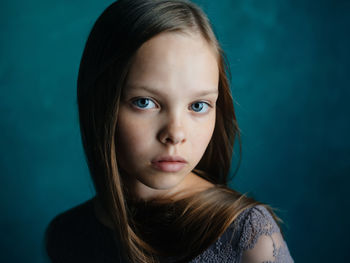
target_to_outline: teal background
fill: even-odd
[[[240,169],[231,186],[279,209],[279,214],[285,222],[283,228],[290,251],[296,262],[345,262],[349,243],[349,199],[347,192],[350,181],[349,62],[349,1],[273,0],[222,0],[218,1],[198,0],[210,18],[231,63],[233,92],[239,123],[242,131],[243,159]],[[35,0],[31,1],[8,0],[0,2],[0,27],[1,31],[0,52],[0,211],[0,262],[46,262],[43,246],[43,233],[48,223],[55,215],[92,197],[94,192],[85,161],[80,140],[76,100],[76,81],[79,62],[88,33],[97,17],[111,1],[96,0],[52,1]]]

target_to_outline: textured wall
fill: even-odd
[[[240,170],[233,181],[232,186],[280,209],[279,214],[286,223],[284,229],[292,255],[297,262],[345,262],[346,241],[348,237],[349,198],[345,194],[349,181],[350,169],[349,75],[345,75],[349,68],[349,1],[273,0],[223,0],[217,1],[197,0],[210,17],[231,65],[233,90],[239,123],[242,130],[243,158]],[[0,172],[0,231],[1,235],[0,252],[2,262],[45,262],[42,237],[45,227],[53,216],[91,197],[94,193],[84,159],[79,134],[76,101],[76,81],[79,61],[87,35],[95,19],[111,1],[50,1],[36,0],[30,1],[8,0],[0,2]]]

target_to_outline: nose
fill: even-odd
[[[180,143],[184,143],[186,140],[185,132],[183,126],[180,121],[171,118],[161,130],[159,133],[158,138],[161,143],[169,145],[175,145]]]

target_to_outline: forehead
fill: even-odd
[[[216,53],[211,45],[198,34],[191,34],[168,32],[159,34],[143,44],[136,53],[130,69],[127,82],[128,87],[149,86],[169,92],[174,91],[183,92],[187,93],[192,91],[197,92],[202,89],[217,88],[218,85],[219,73]]]

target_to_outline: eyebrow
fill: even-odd
[[[151,87],[145,86],[144,85],[140,86],[128,85],[128,88],[130,88],[134,90],[144,90],[151,93],[161,96],[161,95],[165,94],[160,91],[152,89]],[[218,90],[202,90],[197,93],[194,94],[194,96],[204,96],[214,94],[218,94]]]

